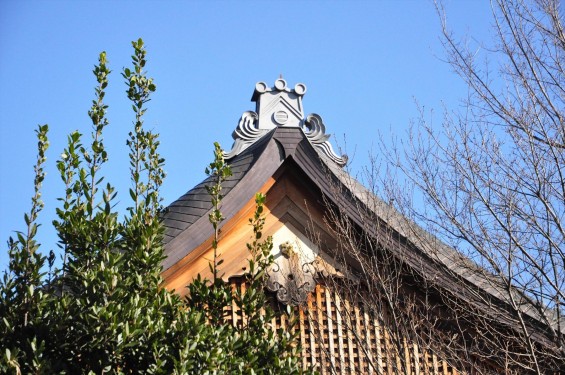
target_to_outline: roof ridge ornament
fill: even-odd
[[[290,90],[282,76],[275,81],[274,87],[270,87],[264,82],[257,82],[251,100],[256,102],[256,111],[245,111],[240,119],[237,127],[232,134],[234,141],[232,148],[229,152],[224,153],[224,157],[228,160],[238,155],[265,135],[269,131],[278,127],[289,127],[302,129],[307,138],[319,153],[340,166],[344,166],[347,161],[347,156],[337,156],[328,140],[330,136],[325,134],[325,126],[320,116],[316,114],[310,114],[305,119],[302,103],[302,99],[307,89],[303,83],[298,83]]]
[[[234,141],[232,148],[229,152],[224,152],[224,158],[228,160],[236,156],[246,149],[269,131],[266,129],[257,129],[256,124],[258,117],[257,113],[250,111],[245,111],[240,119],[237,127],[232,134]]]
[[[348,160],[348,156],[346,155],[338,156],[333,149],[329,139],[331,135],[325,133],[325,126],[320,115],[316,114],[309,114],[305,121],[305,126],[309,131],[305,131],[305,135],[313,146],[320,152],[341,167],[345,166]]]

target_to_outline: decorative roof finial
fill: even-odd
[[[234,131],[232,135],[235,141],[231,151],[224,154],[226,159],[233,158],[254,143],[269,131],[278,127],[286,127],[301,128],[310,142],[320,153],[340,166],[344,166],[347,161],[347,156],[340,157],[336,155],[328,141],[329,135],[325,134],[325,127],[320,116],[315,114],[310,114],[305,119],[302,103],[302,98],[306,92],[306,85],[298,82],[292,90],[287,87],[287,83],[280,74],[273,87],[269,87],[265,82],[257,82],[251,100],[256,102],[256,112],[248,111],[243,114],[239,121],[238,127]]]

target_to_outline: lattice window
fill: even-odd
[[[303,355],[302,360],[304,368],[312,368],[323,374],[381,374],[391,375],[401,371],[403,362],[408,365],[404,373],[412,375],[455,375],[461,373],[426,347],[422,347],[401,337],[399,347],[381,320],[360,302],[326,286],[318,284],[303,306],[297,307],[298,325],[292,328],[298,332]],[[241,325],[246,319],[234,303],[226,317],[233,325]],[[288,329],[289,322],[283,314],[269,323],[273,329],[283,328]],[[232,291],[245,292],[245,284],[239,279],[231,279]],[[274,297],[271,301],[276,308],[278,303]]]

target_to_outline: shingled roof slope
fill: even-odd
[[[211,199],[205,187],[210,186],[213,182],[213,176],[210,176],[173,202],[167,207],[163,215],[163,224],[165,228],[164,239],[164,244],[167,244],[185,230],[193,224],[200,218],[206,216],[212,207]],[[231,169],[232,175],[222,185],[222,195],[227,195],[241,180],[251,169],[257,160],[262,153],[272,134],[265,137],[232,160],[229,164]]]

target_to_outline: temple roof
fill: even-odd
[[[329,135],[325,133],[325,126],[321,117],[317,114],[303,115],[302,98],[306,92],[306,86],[299,82],[293,89],[289,89],[285,80],[279,77],[271,89],[264,81],[257,83],[251,99],[256,105],[256,111],[245,111],[232,135],[234,139],[232,150],[223,154],[232,171],[232,176],[226,180],[222,187],[224,196],[234,195],[241,206],[237,207],[226,202],[222,208],[225,218],[235,213],[243,204],[252,198],[266,180],[271,177],[286,158],[293,157],[297,148],[303,150],[299,158],[313,159],[317,162],[321,159],[335,167],[343,167],[347,161],[347,156],[337,156],[329,142]],[[205,188],[212,181],[209,177],[168,206],[164,215],[166,253],[167,257],[163,265],[165,270],[176,261],[190,252],[185,239],[188,234],[182,234],[194,225],[196,227],[190,231],[190,244],[197,246],[200,240],[204,241],[209,226],[207,213],[212,207],[210,198]],[[277,146],[268,147],[274,141]],[[191,233],[198,230],[198,236]],[[243,186],[236,190],[237,185]],[[259,159],[264,159],[257,165]],[[247,176],[252,169],[252,174]]]
[[[503,303],[507,303],[508,295],[494,277],[402,215],[391,206],[381,200],[342,169],[348,158],[336,154],[331,145],[321,117],[315,114],[304,116],[302,99],[306,91],[306,85],[296,84],[294,89],[289,89],[282,78],[277,80],[272,88],[260,81],[256,86],[251,99],[256,103],[256,111],[246,111],[241,117],[233,133],[234,143],[232,149],[223,155],[234,173],[222,184],[224,197],[221,209],[226,221],[238,213],[270,179],[283,169],[299,170],[307,184],[335,205],[357,225],[372,236],[382,236],[377,227],[386,227],[394,233],[394,243],[390,243],[391,250],[407,264],[431,279],[440,287],[450,291],[460,298],[469,298],[460,283],[475,286],[477,303],[484,303],[481,296],[488,295]],[[162,269],[169,269],[212,236],[213,231],[208,219],[208,214],[212,206],[210,198],[204,187],[213,181],[209,177],[171,204],[162,216],[165,229],[165,258]],[[536,311],[526,311],[535,321],[544,321]],[[339,202],[334,199],[337,190],[341,196]],[[383,226],[367,225],[378,221]]]

